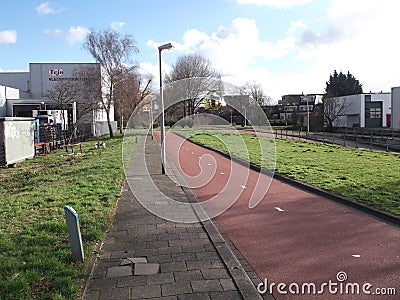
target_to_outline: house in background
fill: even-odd
[[[336,119],[333,124],[336,127],[343,127],[352,128],[356,127],[367,128],[372,128],[391,127],[391,93],[384,93],[366,93],[339,97],[335,98],[338,103],[346,105],[344,116],[341,116]]]

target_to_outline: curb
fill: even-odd
[[[387,212],[382,211],[365,204],[360,203],[356,201],[343,196],[339,195],[333,193],[311,185],[306,183],[301,182],[296,180],[277,173],[274,173],[269,170],[256,165],[225,153],[219,150],[214,149],[208,146],[189,140],[188,141],[197,145],[205,148],[216,153],[221,155],[235,162],[247,167],[255,171],[274,178],[280,181],[291,185],[299,188],[306,191],[323,197],[327,199],[350,207],[367,214],[380,220],[393,225],[400,227],[400,217]],[[181,136],[181,137],[186,139],[185,137]]]

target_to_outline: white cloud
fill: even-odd
[[[44,32],[46,36],[53,37],[58,37],[63,35],[64,34],[62,30],[58,29],[53,29],[55,30],[45,30]]]
[[[396,1],[387,1],[383,6],[381,1],[376,0],[364,1],[355,1],[335,0],[327,10],[326,21],[329,27],[327,31],[321,33],[316,31],[305,32],[302,38],[302,47],[298,54],[298,59],[309,62],[315,73],[328,79],[330,74],[334,69],[345,72],[349,71],[363,83],[364,91],[390,91],[391,86],[398,86],[400,82],[397,71],[400,67],[398,56],[400,52],[400,42],[396,39],[398,29],[392,21],[398,18],[397,13],[400,8],[400,3]]]
[[[235,18],[229,27],[220,26],[216,32],[210,34],[194,29],[187,30],[183,35],[181,43],[174,41],[170,41],[174,46],[174,50],[180,53],[197,53],[211,60],[214,67],[222,74],[224,79],[231,83],[238,85],[242,85],[249,81],[254,80],[269,86],[274,86],[271,84],[272,76],[266,68],[258,63],[259,60],[268,61],[281,58],[288,54],[292,49],[297,47],[296,43],[296,39],[291,36],[284,36],[279,40],[274,42],[260,40],[259,31],[255,20],[244,18]],[[151,40],[148,40],[147,45],[155,49],[162,44]]]
[[[3,30],[5,31],[0,31],[0,44],[4,43],[5,44],[12,44],[17,42],[17,31],[15,30]]]
[[[41,16],[47,15],[50,14],[55,14],[60,12],[64,10],[65,8],[56,9],[52,7],[51,7],[49,2],[46,2],[42,3],[37,7],[35,9],[38,15]]]
[[[87,28],[80,26],[71,26],[66,34],[65,38],[70,45],[76,44],[75,43],[83,41],[90,32],[91,31]]]
[[[117,31],[121,29],[122,29],[122,28],[125,24],[125,22],[121,22],[122,21],[118,22],[112,22],[111,25],[110,25],[113,30]]]
[[[269,6],[277,8],[285,8],[289,7],[302,5],[307,4],[313,1],[314,0],[236,0],[238,4],[250,4],[262,6]]]
[[[380,0],[359,1],[333,0],[319,16],[310,23],[300,20],[293,20],[283,32],[278,40],[261,39],[255,19],[235,18],[229,26],[220,26],[210,34],[197,29],[186,30],[179,42],[171,41],[175,46],[176,54],[197,53],[211,60],[213,64],[223,75],[223,79],[237,85],[254,80],[261,83],[266,93],[277,100],[283,95],[289,93],[323,93],[326,81],[334,70],[346,72],[350,71],[363,85],[365,91],[390,91],[391,86],[400,86],[400,78],[398,74],[400,67],[400,42],[397,38],[398,30],[393,20],[397,20],[400,9],[400,2],[389,1],[383,5]],[[148,46],[155,48],[161,44],[154,41],[148,41]],[[153,66],[153,74],[157,76],[157,66]]]
[[[291,22],[289,27],[287,31],[290,34],[295,32],[301,29],[307,29],[308,27],[308,26],[303,20],[299,20],[297,21]]]

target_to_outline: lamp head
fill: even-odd
[[[167,43],[167,44],[162,45],[158,47],[159,51],[161,52],[163,50],[168,50],[174,47],[173,46],[171,43]]]

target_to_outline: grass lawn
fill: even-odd
[[[368,150],[345,148],[338,146],[319,143],[311,143],[275,138],[276,148],[276,159],[275,172],[296,179],[350,198],[378,209],[400,215],[400,157],[398,153],[373,152]],[[259,142],[268,150],[273,140],[262,136],[259,140],[253,134],[241,133],[249,153],[248,159],[254,164],[271,169],[271,163],[264,159],[268,154],[261,155]],[[221,150],[226,152],[226,147],[222,145],[221,140],[225,140],[229,146],[237,144],[238,134],[221,131],[214,131],[192,136],[192,140]],[[238,157],[245,158],[244,154],[245,150],[240,147],[230,147],[233,155]]]
[[[64,206],[69,204],[78,212],[86,259],[90,257],[95,245],[102,238],[108,224],[110,216],[115,206],[115,200],[119,197],[124,177],[121,158],[122,146],[122,135],[111,139],[104,139],[107,147],[103,149],[94,149],[94,141],[83,143],[83,154],[68,155],[65,151],[61,151],[21,163],[14,169],[0,169],[0,299],[76,299],[82,282],[85,277],[89,259],[82,263],[74,263],[71,259],[69,241],[65,223]]]

